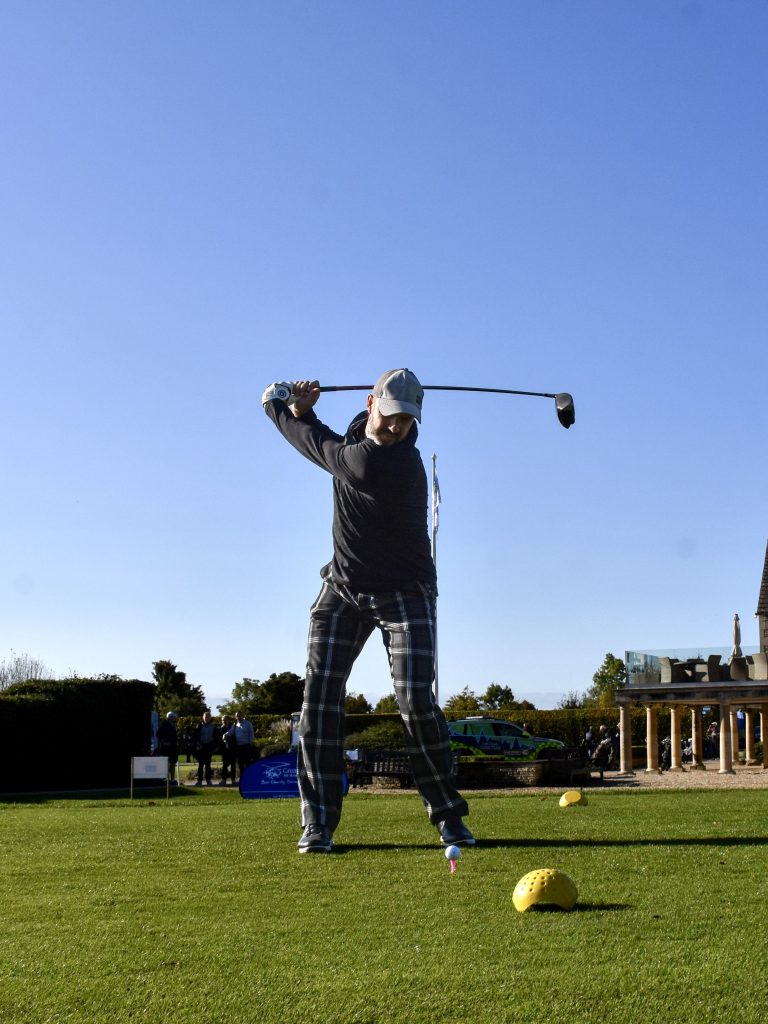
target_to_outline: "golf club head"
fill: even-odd
[[[567,430],[575,421],[575,410],[573,398],[569,393],[560,393],[555,395],[556,408],[558,420]]]

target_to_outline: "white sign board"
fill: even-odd
[[[133,799],[133,788],[134,780],[155,780],[164,781],[166,786],[166,797],[170,796],[170,785],[168,775],[168,756],[139,756],[131,758],[131,769],[130,792],[131,799]]]
[[[132,777],[135,779],[157,779],[166,780],[168,776],[168,757],[164,756],[144,756],[132,758]]]

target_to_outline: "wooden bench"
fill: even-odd
[[[575,785],[580,779],[582,783],[591,784],[593,773],[599,774],[600,782],[604,782],[604,773],[608,765],[594,763],[583,747],[567,747],[563,748],[549,748],[542,752],[547,763],[547,783],[555,785],[562,784]]]
[[[374,777],[398,779],[401,788],[413,788],[414,782],[409,755],[403,750],[396,751],[376,748],[359,748],[357,760],[347,762],[349,783],[354,787],[372,784]],[[454,752],[451,775],[455,777],[458,771],[459,756]]]

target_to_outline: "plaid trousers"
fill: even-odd
[[[435,635],[435,590],[419,583],[406,590],[375,594],[356,594],[327,580],[311,609],[306,680],[299,731],[298,772],[302,825],[321,824],[333,831],[339,822],[342,806],[344,762],[344,704],[346,684],[355,660],[375,627],[381,631],[405,733],[407,746],[416,785],[433,824],[450,815],[466,816],[468,808],[451,778],[452,756],[446,722],[433,694]]]

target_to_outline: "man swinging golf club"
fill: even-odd
[[[263,392],[262,405],[282,435],[305,457],[334,476],[333,559],[321,570],[322,588],[311,609],[306,680],[299,732],[298,775],[303,833],[297,845],[300,852],[329,852],[342,809],[344,762],[343,754],[345,686],[355,661],[375,627],[381,631],[405,733],[414,778],[431,822],[437,827],[444,845],[475,845],[475,839],[462,820],[469,810],[451,775],[452,757],[446,723],[433,695],[435,628],[436,574],[427,531],[427,478],[416,444],[424,391],[412,371],[402,368],[383,373],[367,399],[367,410],[354,418],[343,438],[322,423],[312,410],[322,392],[317,380],[272,384]]]

